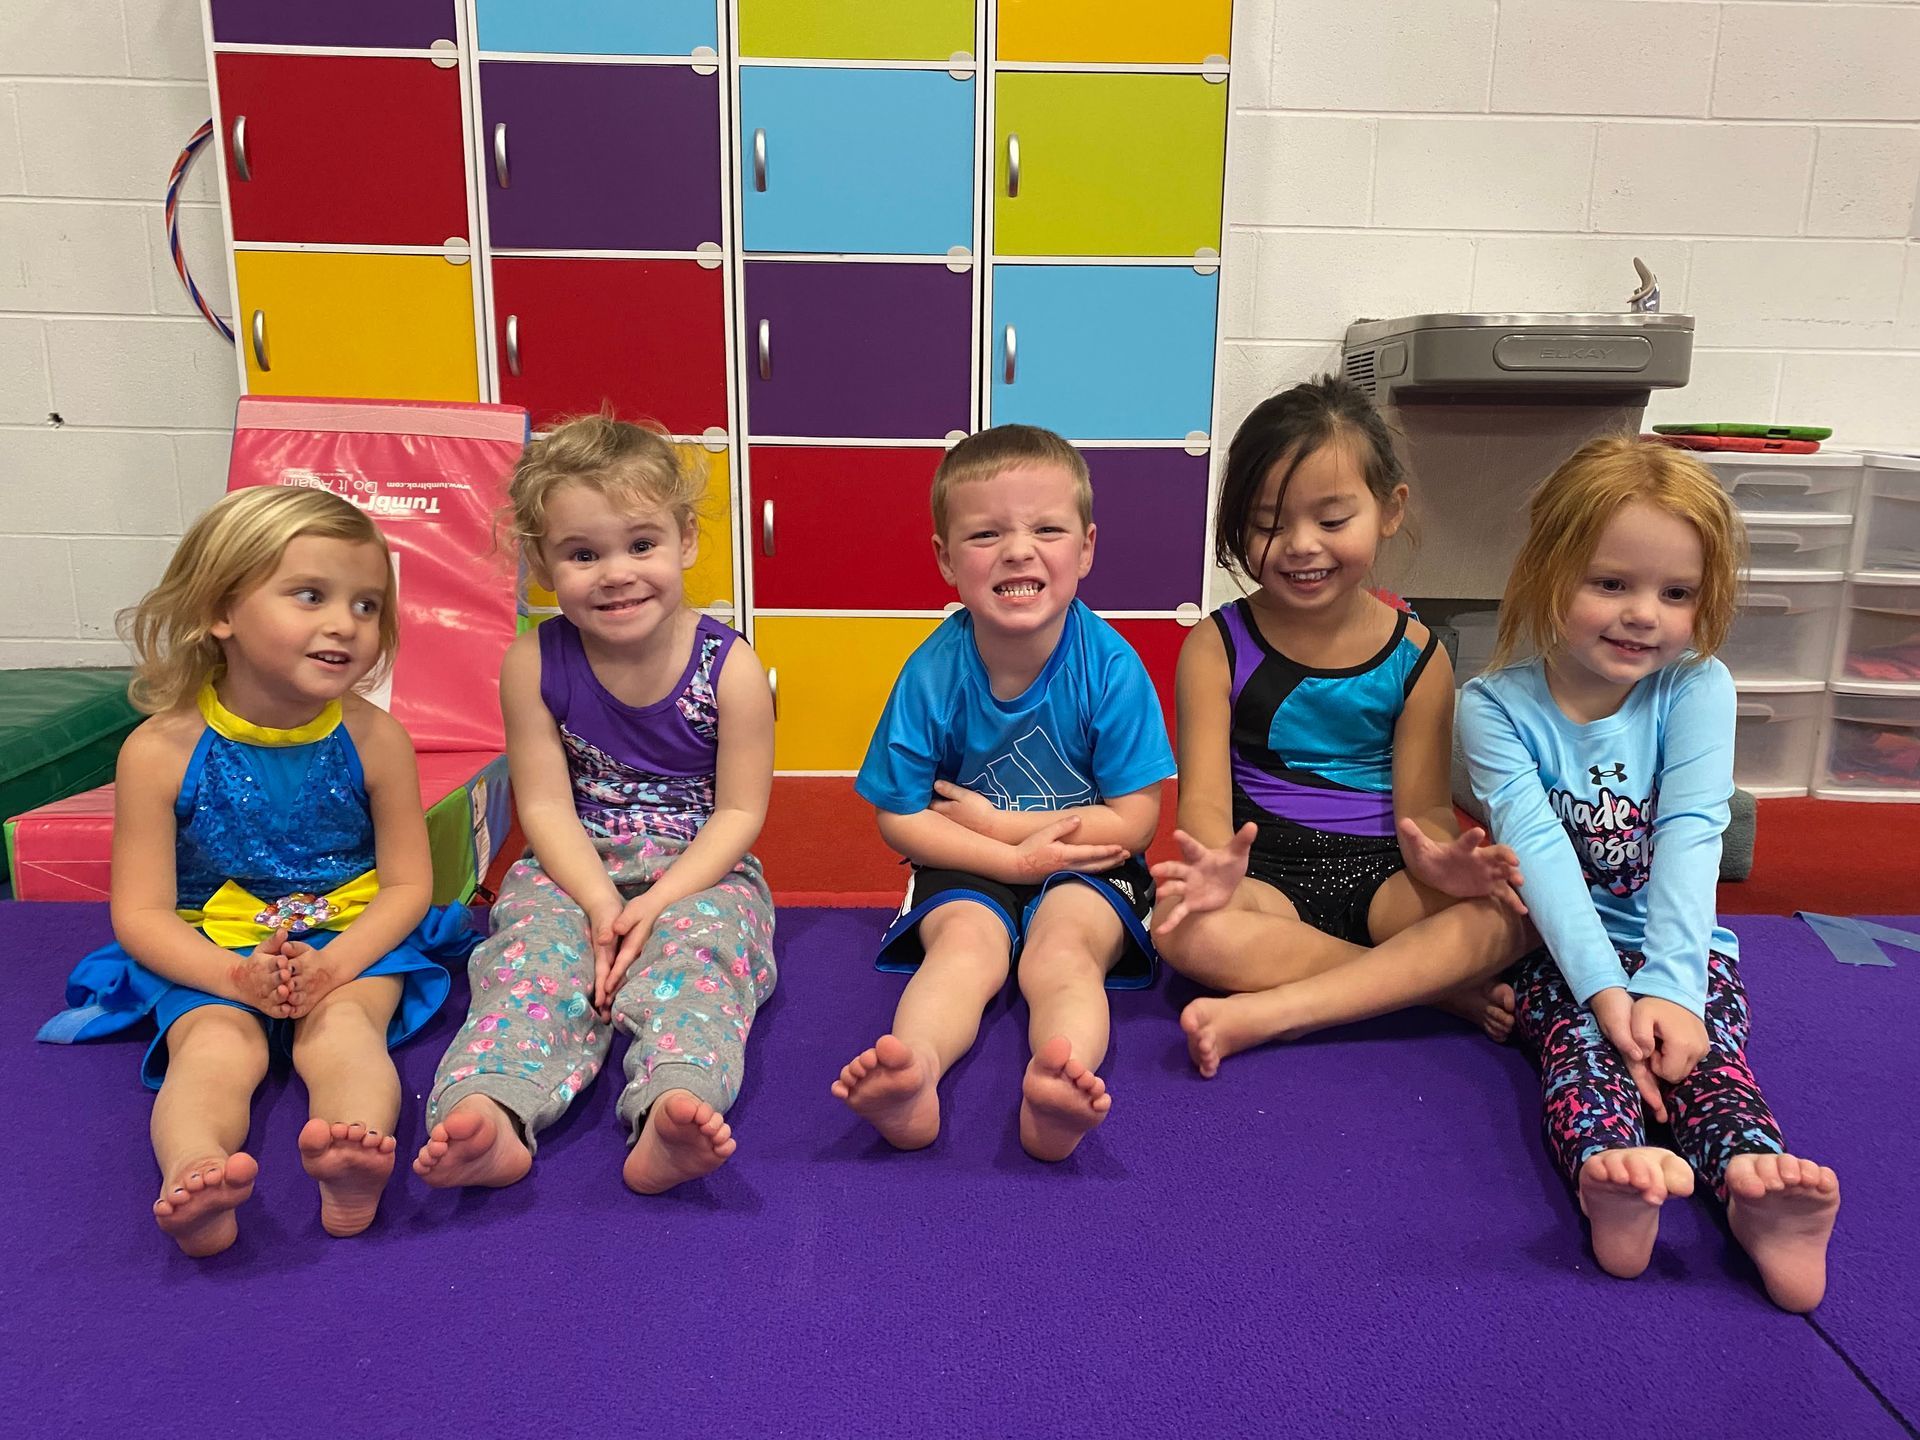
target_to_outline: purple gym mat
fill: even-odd
[[[284,1436],[588,1435],[629,1427],[690,1435],[1091,1434],[1546,1437],[1578,1433],[1913,1436],[1891,1407],[1920,1414],[1911,1318],[1920,1304],[1912,1104],[1920,957],[1886,970],[1841,967],[1794,921],[1739,918],[1757,1018],[1754,1058],[1792,1140],[1838,1166],[1846,1192],[1830,1299],[1817,1318],[1860,1373],[1807,1322],[1773,1310],[1703,1204],[1671,1204],[1652,1270],[1632,1284],[1595,1273],[1573,1204],[1537,1142],[1537,1086],[1523,1058],[1437,1016],[1413,1015],[1231,1060],[1213,1083],[1192,1074],[1174,1021],[1183,988],[1115,995],[1114,1115],[1069,1163],[1043,1168],[1020,1153],[1013,1125],[1025,1017],[996,1002],[977,1050],[947,1082],[948,1131],[929,1152],[893,1154],[827,1094],[836,1067],[886,1025],[900,982],[868,968],[878,911],[788,911],[780,917],[781,988],[757,1027],[736,1122],[741,1152],[712,1179],[661,1199],[627,1194],[607,1078],[550,1135],[531,1180],[504,1192],[432,1193],[399,1166],[379,1221],[354,1241],[326,1238],[293,1145],[304,1099],[284,1075],[262,1087],[250,1147],[264,1170],[234,1250],[207,1263],[181,1258],[145,1215],[154,1189],[134,1041],[65,1049],[31,1042],[73,958],[108,935],[104,906],[0,904],[1,1083],[10,1100],[15,1232],[0,1288],[8,1421],[39,1433],[221,1434],[257,1418]],[[404,1053],[403,1153],[420,1142],[420,1094],[458,1015],[452,1010]]]

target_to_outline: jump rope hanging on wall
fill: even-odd
[[[198,128],[174,162],[169,177],[165,200],[165,222],[169,246],[174,266],[187,293],[204,317],[230,344],[235,341],[231,324],[213,311],[195,282],[180,242],[177,220],[179,197],[186,174],[212,134],[212,122],[210,118]]]

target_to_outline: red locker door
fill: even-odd
[[[1175,678],[1179,652],[1191,629],[1176,620],[1117,619],[1110,622],[1141,656],[1159,697],[1169,736],[1175,736],[1176,695]]]
[[[710,427],[728,428],[724,272],[692,260],[627,260],[514,256],[493,259],[494,323],[502,402],[525,405],[535,428],[545,428],[562,416],[597,411],[606,403],[624,420],[654,420],[676,435],[700,436]]]
[[[939,574],[931,543],[930,486],[943,452],[940,448],[791,447],[755,445],[750,454],[751,511],[746,518],[748,549],[752,559],[755,609],[894,610],[938,611],[958,598]]]
[[[216,58],[234,239],[241,241],[438,246],[455,237],[469,239],[459,69],[441,68],[427,58],[221,53]]]

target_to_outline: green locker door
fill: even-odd
[[[993,251],[1000,256],[1183,256],[1220,249],[1227,87],[1196,75],[1071,74],[1010,72],[996,78],[994,228]]]
[[[754,57],[832,59],[947,60],[957,52],[972,53],[975,43],[975,10],[973,0],[740,0],[738,14],[740,55]]]

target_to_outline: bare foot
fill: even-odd
[[[1059,1161],[1070,1155],[1086,1133],[1104,1121],[1113,1103],[1103,1080],[1072,1055],[1070,1041],[1064,1036],[1056,1036],[1044,1043],[1032,1058],[1023,1078],[1019,1123],[1021,1142],[1028,1154],[1041,1161]]]
[[[1658,1147],[1632,1147],[1603,1151],[1589,1158],[1580,1171],[1578,1186],[1581,1209],[1590,1221],[1592,1249],[1601,1268],[1620,1278],[1637,1278],[1648,1265],[1658,1229],[1659,1209],[1668,1197],[1691,1195],[1695,1178],[1689,1166],[1674,1152]]]
[[[641,1133],[623,1165],[622,1177],[629,1188],[640,1194],[659,1194],[683,1182],[711,1173],[733,1154],[738,1145],[723,1115],[685,1090],[673,1090],[660,1097],[651,1108]]]
[[[1734,1158],[1727,1168],[1727,1209],[1730,1228],[1756,1264],[1771,1299],[1784,1310],[1801,1314],[1813,1310],[1823,1298],[1826,1281],[1826,1251],[1840,1201],[1839,1185],[1834,1170],[1791,1155],[1743,1154]]]
[[[845,1066],[830,1090],[876,1128],[889,1143],[900,1149],[923,1149],[937,1137],[940,1123],[936,1068],[931,1056],[917,1052],[895,1036],[887,1034]]]
[[[217,1154],[181,1165],[152,1207],[159,1227],[173,1238],[186,1255],[198,1258],[214,1255],[230,1247],[237,1237],[236,1208],[250,1198],[258,1171],[257,1163],[243,1151],[224,1156]]]
[[[433,1129],[412,1164],[413,1171],[430,1185],[446,1188],[466,1186],[503,1187],[517,1182],[529,1172],[533,1160],[506,1110],[486,1095],[470,1094],[462,1098]]]
[[[1292,1019],[1286,1010],[1281,988],[1193,1000],[1182,1012],[1180,1022],[1194,1066],[1203,1077],[1213,1078],[1226,1057],[1274,1039],[1285,1038]]]
[[[309,1120],[300,1132],[297,1141],[304,1167],[316,1180],[320,1193],[320,1217],[324,1230],[337,1237],[354,1236],[367,1228],[374,1218],[383,1189],[394,1165],[395,1138],[372,1131],[360,1123],[329,1122],[316,1117]]]
[[[1432,1002],[1432,1006],[1478,1027],[1495,1043],[1504,1043],[1511,1033],[1515,1020],[1515,995],[1511,985],[1491,981],[1481,981],[1462,986],[1441,996]]]

